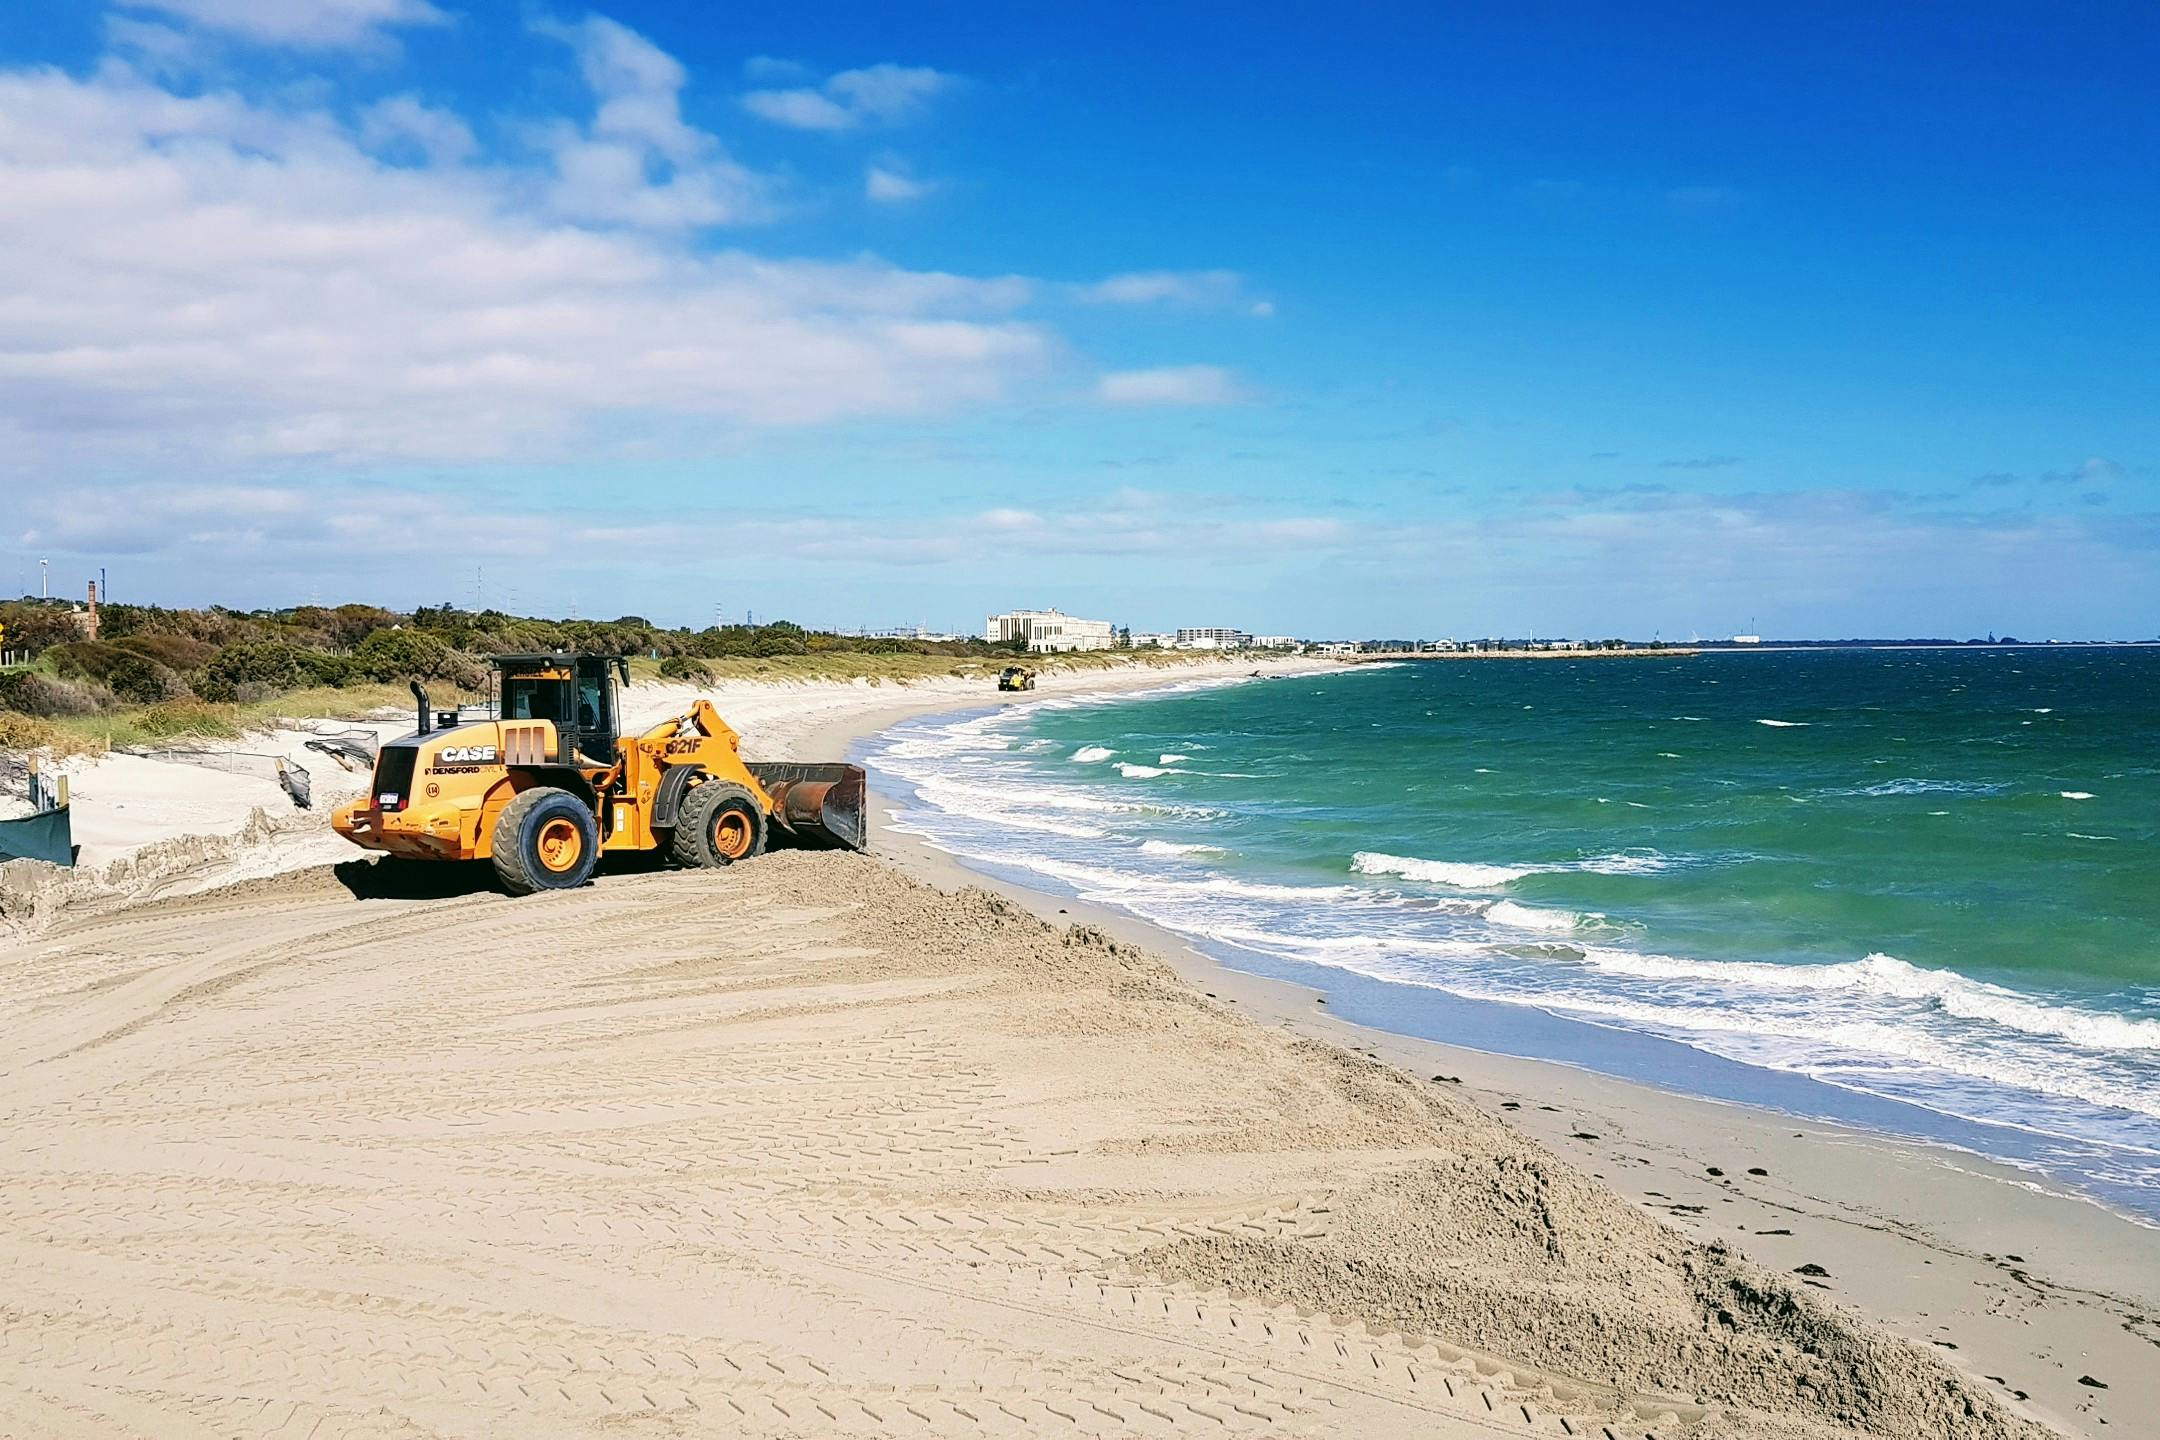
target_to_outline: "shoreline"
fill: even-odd
[[[1360,1025],[1337,977],[1319,986],[1245,973],[1213,959],[1175,935],[1126,914],[982,874],[890,825],[891,796],[872,788],[872,854],[884,864],[941,890],[988,890],[1055,927],[1088,926],[1163,958],[1183,983],[1265,1029],[1371,1058],[1556,1156],[1680,1235],[1737,1252],[1779,1275],[1819,1265],[1818,1294],[1933,1352],[1993,1395],[2074,1435],[2133,1434],[2136,1415],[2160,1413],[2160,1249],[2150,1231],[2098,1204],[2041,1187],[2021,1172],[1955,1150],[1610,1077],[1564,1061],[1519,1058]],[[1123,694],[1251,673],[1335,672],[1335,661],[1235,661],[1134,671],[1047,676],[1036,693],[1001,696],[967,680],[904,685],[725,682],[709,687],[642,685],[627,693],[627,718],[654,717],[695,693],[712,694],[754,758],[840,759],[892,725],[920,716],[1033,704],[1067,695]],[[230,776],[137,760],[123,767],[131,785],[158,770],[160,805],[113,833],[143,842],[114,861],[124,883],[85,898],[82,913],[244,882],[285,884],[288,873],[322,860],[302,813],[216,835],[173,832],[181,817],[238,812]]]
[[[1561,1060],[1518,1057],[1357,1023],[1328,1008],[1344,984],[1313,985],[1238,971],[1168,930],[1112,908],[993,876],[892,827],[892,800],[872,780],[872,854],[939,889],[986,888],[1054,925],[1089,925],[1162,956],[1185,982],[1269,1026],[1338,1045],[1449,1089],[1694,1239],[1725,1244],[1779,1272],[1820,1265],[1834,1294],[1892,1332],[1931,1348],[1967,1375],[2071,1434],[2122,1434],[2126,1419],[2160,1412],[2160,1244],[2150,1226],[2095,1199],[2046,1186],[2022,1170],[1961,1149],[1616,1077]],[[828,719],[801,734],[797,753],[859,752],[868,740],[899,723],[928,715],[1003,708],[974,701],[919,700]]]

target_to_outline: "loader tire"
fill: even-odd
[[[576,795],[559,788],[541,786],[522,791],[511,800],[498,819],[493,834],[493,864],[502,886],[513,895],[574,888],[587,883],[598,861],[600,845],[597,821],[590,807]]]
[[[767,837],[767,818],[756,796],[745,787],[729,781],[709,780],[694,787],[682,801],[670,843],[671,857],[685,867],[713,868],[763,854]]]

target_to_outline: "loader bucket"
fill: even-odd
[[[781,832],[797,844],[861,850],[867,839],[865,771],[849,764],[800,764],[780,762],[746,762],[746,767],[773,799],[772,819]]]

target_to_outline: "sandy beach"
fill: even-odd
[[[75,783],[87,869],[72,878],[5,876],[8,1055],[0,1074],[12,1135],[0,1171],[8,1238],[0,1434],[1099,1434],[1945,1436],[2153,1434],[2160,1251],[2149,1229],[1965,1157],[1334,1021],[1312,991],[1234,974],[1147,927],[1052,897],[993,887],[883,826],[870,857],[781,853],[718,873],[613,869],[584,891],[512,901],[460,878],[401,894],[322,832],[335,769],[314,758],[318,811],[298,814],[272,784],[250,804],[229,775],[147,760],[83,767]],[[714,686],[754,756],[823,758],[912,713],[1006,701],[958,683],[917,686]],[[1045,679],[1043,690],[1156,686],[1199,671]],[[640,686],[631,719],[665,714],[691,692]]]

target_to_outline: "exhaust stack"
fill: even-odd
[[[409,686],[417,705],[417,733],[423,735],[430,732],[432,712],[428,693],[418,680],[412,680]]]

